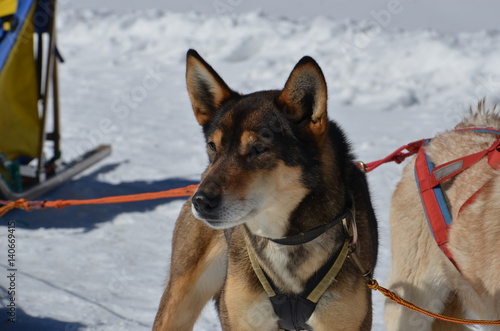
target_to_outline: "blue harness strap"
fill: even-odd
[[[458,269],[452,255],[447,246],[449,228],[452,224],[453,220],[442,189],[440,184],[445,181],[455,176],[474,164],[487,155],[489,164],[496,169],[500,169],[500,137],[486,150],[451,161],[436,167],[429,159],[425,152],[425,148],[420,148],[417,155],[415,165],[415,177],[424,212],[428,221],[429,226],[438,245],[443,252]],[[500,130],[491,128],[466,128],[455,130],[459,132],[464,131],[472,131],[482,133],[492,133],[500,136]],[[430,139],[425,141],[424,147],[428,145]]]
[[[425,153],[424,148],[421,148],[418,152],[415,164],[415,174],[417,186],[425,214],[432,233],[439,247],[450,260],[454,263],[452,256],[447,247],[448,239],[448,229],[452,222],[452,219],[440,185],[435,186],[431,189],[423,190],[421,184],[425,178],[429,178],[432,174],[432,170],[435,168],[433,164]],[[427,146],[430,140],[427,140],[424,145]]]

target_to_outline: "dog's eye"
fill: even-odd
[[[215,152],[216,150],[216,146],[214,142],[208,142],[207,145],[209,148],[211,150]]]
[[[250,153],[251,156],[257,156],[263,154],[269,150],[269,149],[261,145],[256,145],[252,147]]]

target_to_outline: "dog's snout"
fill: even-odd
[[[203,215],[210,214],[218,207],[221,199],[220,195],[202,191],[198,192],[193,196],[192,203],[197,212]]]

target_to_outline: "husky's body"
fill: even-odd
[[[377,252],[377,227],[364,174],[354,165],[349,146],[341,129],[327,117],[327,91],[325,79],[317,63],[311,57],[304,57],[293,70],[283,90],[265,91],[242,95],[231,90],[214,70],[193,50],[187,54],[187,85],[195,116],[205,135],[210,163],[195,194],[185,205],[178,219],[173,237],[173,249],[170,276],[155,321],[154,330],[191,330],[201,310],[209,299],[215,297],[223,330],[245,330],[278,331],[279,321],[270,300],[250,263],[249,254],[254,254],[258,263],[270,281],[282,292],[293,296],[303,291],[307,282],[332,256],[340,251],[348,238],[344,225],[340,220],[318,237],[303,244],[285,245],[275,243],[270,239],[293,237],[330,222],[348,209],[353,210],[359,236],[358,253],[364,265],[371,270],[375,267]],[[359,270],[351,260],[347,259],[332,284],[321,297],[307,323],[307,328],[316,331],[349,330],[370,330],[372,321],[371,294]]]

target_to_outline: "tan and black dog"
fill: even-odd
[[[282,90],[262,91],[244,95],[232,91],[215,71],[193,49],[187,53],[187,86],[195,116],[205,135],[209,163],[197,191],[183,207],[174,230],[170,276],[159,306],[153,329],[174,331],[191,330],[202,308],[211,298],[215,298],[223,330],[271,331],[300,329],[319,331],[346,330],[370,330],[372,322],[371,294],[359,269],[345,249],[356,238],[355,224],[357,224],[357,255],[367,270],[373,270],[376,262],[378,242],[376,222],[364,174],[353,164],[353,157],[343,132],[327,115],[327,86],[321,69],[311,57],[304,57],[294,68]]]
[[[431,210],[424,213],[415,176],[415,158],[408,163],[393,195],[391,210],[391,225],[392,265],[390,287],[405,299],[423,308],[452,317],[491,320],[500,320],[500,257],[499,253],[500,231],[500,150],[495,150],[466,169],[440,185],[452,220],[447,233],[448,239],[446,243],[450,258],[439,248],[426,218]],[[465,161],[453,161],[492,147],[500,135],[485,128],[500,130],[500,111],[494,108],[488,110],[483,100],[474,111],[451,131],[440,133],[424,147],[430,161],[436,165],[462,166]],[[434,320],[430,317],[414,312],[387,300],[385,316],[387,330],[394,331],[420,330],[424,331],[469,330],[467,326]],[[488,326],[480,330],[500,330],[500,326]],[[493,165],[494,157],[498,163]]]

